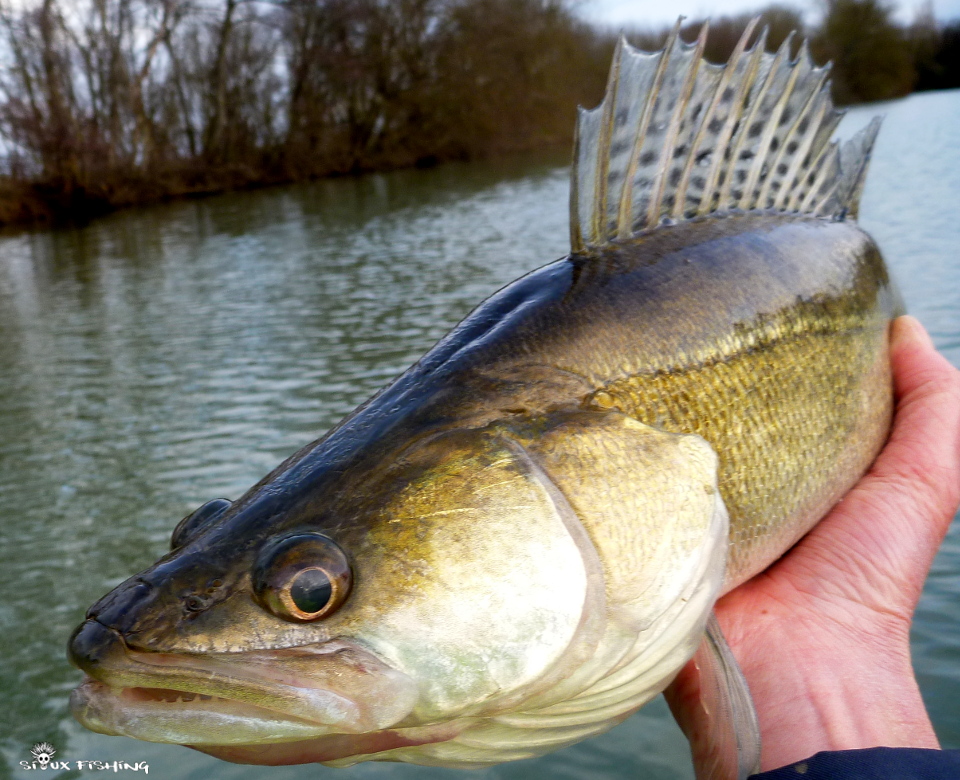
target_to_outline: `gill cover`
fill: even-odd
[[[431,465],[405,487],[421,510],[450,519],[428,532],[433,584],[422,584],[406,606],[361,639],[397,669],[419,681],[425,694],[415,711],[421,723],[447,716],[458,726],[451,739],[335,762],[346,765],[369,757],[448,766],[476,766],[538,755],[610,728],[662,690],[694,652],[722,583],[727,543],[727,515],[716,488],[716,455],[698,436],[666,434],[614,411],[564,411],[500,421],[478,431],[446,433],[417,448],[414,459],[429,458]],[[479,577],[487,580],[472,598],[461,586]],[[397,528],[398,539],[414,529]]]

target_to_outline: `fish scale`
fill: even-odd
[[[705,438],[720,454],[719,486],[729,512],[731,548],[727,572],[727,588],[733,587],[767,566],[807,531],[848,489],[851,474],[861,475],[873,460],[888,428],[891,410],[884,329],[838,334],[810,334],[703,367],[641,379],[621,380],[605,387],[621,410],[652,426],[679,433],[692,431]],[[824,372],[824,354],[832,359]],[[856,371],[857,381],[851,378],[851,367]]]

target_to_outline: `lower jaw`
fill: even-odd
[[[456,736],[463,729],[463,725],[442,724],[405,729],[387,730],[354,735],[334,734],[301,741],[266,744],[234,745],[189,745],[194,749],[232,763],[276,766],[313,763],[326,763],[335,762],[341,766],[369,759],[377,760],[375,754],[399,748],[416,746],[446,741]]]
[[[376,760],[376,754],[401,748],[443,742],[455,737],[469,725],[463,721],[358,733],[331,733],[316,735],[318,727],[309,723],[270,718],[270,712],[240,709],[232,713],[213,711],[218,702],[205,701],[208,697],[179,705],[176,701],[177,691],[166,692],[167,699],[158,699],[157,689],[125,689],[119,694],[101,682],[88,678],[71,695],[71,708],[75,717],[87,728],[104,734],[123,735],[154,742],[184,744],[199,751],[233,763],[264,765],[287,765],[313,763],[331,763],[347,765],[366,760]],[[233,744],[195,743],[196,735],[210,724],[211,719],[221,719],[224,732],[232,733],[238,740]],[[149,729],[150,723],[159,719],[168,721],[167,730]],[[299,735],[288,731],[294,726],[308,733]]]

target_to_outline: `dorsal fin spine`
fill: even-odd
[[[705,22],[701,28],[693,58],[693,63],[688,72],[678,100],[671,115],[659,160],[658,169],[652,187],[652,193],[644,221],[644,227],[652,227],[657,224],[663,198],[664,182],[675,147],[680,124],[684,116],[702,59],[709,23]],[[679,43],[679,29],[675,40]],[[667,58],[666,51],[664,57],[665,62]]]
[[[753,155],[740,196],[734,207],[743,210],[748,210],[753,206],[752,199],[760,175],[763,169],[763,162],[777,125],[784,101],[796,79],[798,72],[795,67],[791,72],[787,86],[774,106],[769,120],[764,123],[758,146]],[[789,59],[789,49],[794,32],[791,32],[778,50],[768,73],[751,109],[750,117],[741,129],[741,139],[746,140],[752,130],[753,124],[774,84],[777,76],[785,61]],[[732,176],[728,184],[734,184]]]
[[[796,188],[787,207],[791,211],[805,212],[815,197],[816,192],[822,185],[822,181],[829,169],[829,160],[831,155],[835,154],[836,144],[832,143],[827,143],[822,145],[819,151],[807,167],[803,178],[810,180],[810,190],[805,190],[802,186]],[[830,100],[825,100],[825,113],[833,112],[833,116],[826,120],[824,124],[836,126],[842,113],[833,110]],[[829,90],[829,82],[824,88]]]
[[[762,168],[764,159],[767,155],[777,128],[780,123],[783,112],[788,100],[796,86],[801,71],[800,62],[803,57],[808,56],[805,40],[799,55],[792,67],[788,81],[766,124],[764,136],[759,148],[753,167],[751,185],[749,189],[748,207],[762,208],[774,178],[773,173],[786,148],[786,144],[782,143],[777,151],[776,157],[770,165],[770,170],[754,202],[753,196]],[[789,58],[789,49],[793,35],[792,31],[781,47]]]
[[[758,23],[759,19],[754,17],[748,24],[746,29],[737,44],[725,69],[709,106],[703,117],[692,144],[691,149],[699,149],[703,141],[705,133],[713,119],[714,115],[744,53],[748,41]],[[695,154],[691,153],[688,157],[683,171],[672,214],[673,219],[681,219],[685,211],[685,205],[690,178],[696,158]],[[718,161],[713,161],[711,165],[711,173],[717,169]],[[727,124],[732,132],[733,123],[728,120]],[[722,145],[718,143],[718,148]]]
[[[820,90],[822,82],[813,93],[797,117],[788,137],[792,136],[793,132],[799,128],[803,121],[809,118],[808,123],[811,128],[819,126],[823,119],[827,104]],[[784,182],[791,183],[796,182],[800,168],[809,151],[814,139],[814,132],[809,130],[803,133],[795,156],[784,178]],[[773,209],[780,209],[785,207],[785,200],[793,185],[789,186],[782,186],[773,203]],[[781,153],[773,164],[778,165],[789,144],[783,143]],[[826,72],[819,77],[821,82],[826,79]]]
[[[835,141],[827,145],[817,160],[817,173],[810,189],[800,207],[800,212],[816,212],[816,207],[817,195],[820,191],[830,172],[832,159],[837,153],[838,143]]]
[[[755,151],[738,206],[741,210],[748,210],[755,206],[754,196],[760,176],[764,169],[764,163],[780,119],[783,108],[799,74],[799,68],[792,67],[787,83],[764,125],[759,144]],[[783,66],[783,62],[789,60],[789,51],[794,33],[791,31],[781,46],[768,75],[761,94],[757,99],[757,110],[761,109],[763,100],[771,90],[779,70]]]
[[[751,95],[749,114],[741,120],[732,140],[733,145],[729,159],[729,164],[726,178],[721,186],[718,204],[718,208],[736,208],[738,204],[730,203],[736,170],[737,161],[742,157],[743,148],[749,137],[749,131],[759,110],[767,90],[771,84],[771,78],[776,69],[777,59],[774,59],[773,63],[765,75],[756,95]],[[757,51],[758,58],[761,62],[765,51]],[[754,75],[754,80],[759,74],[759,61],[757,71]]]
[[[751,21],[725,67],[707,64],[703,58],[708,32],[704,24],[694,45],[679,40],[679,21],[661,53],[647,54],[634,49],[621,38],[618,43],[604,101],[598,109],[580,112],[575,140],[574,183],[571,189],[571,244],[575,252],[588,251],[656,228],[661,219],[684,220],[724,211],[778,210],[842,220],[855,217],[877,126],[875,122],[840,148],[828,141],[840,118],[830,100],[826,69],[813,66],[806,43],[791,60],[789,37],[774,55],[765,53],[766,27],[750,51],[746,48],[758,22]]]
[[[829,103],[828,96],[822,91],[829,72],[825,67],[818,76],[810,95],[796,117],[781,146],[781,150],[774,162],[774,168],[778,167],[788,150],[791,142],[797,142],[797,148],[793,158],[783,179],[783,183],[772,203],[774,209],[784,209],[787,195],[800,184],[800,170],[807,157],[816,136],[817,129],[822,126]],[[801,129],[805,121],[807,125],[807,131]],[[766,202],[764,196],[760,202]]]
[[[844,192],[842,217],[849,217],[854,220],[858,217],[859,206],[873,149],[882,121],[881,117],[875,116],[865,128],[851,138],[845,145],[853,147],[862,146],[862,152],[856,155],[856,168],[848,190]]]
[[[572,174],[570,186],[569,213],[571,252],[575,254],[584,251],[585,247],[578,210],[581,195],[580,191],[580,181],[578,176]],[[581,125],[580,116],[586,110],[578,106],[578,120],[575,124],[574,133],[572,170],[576,172],[579,166],[581,137],[580,129]]]
[[[837,191],[841,182],[837,179],[830,187],[820,200],[819,203],[812,212],[816,216],[823,216],[826,212],[826,208],[829,204],[832,197]]]
[[[720,202],[721,194],[716,192],[721,168],[725,161],[725,156],[739,120],[737,112],[731,110],[715,146],[711,168],[706,178],[706,183],[700,204],[699,212],[712,211],[712,199],[717,196],[717,208],[721,208]],[[734,106],[742,106],[757,76],[764,51],[769,28],[764,26],[751,52],[747,69],[734,97]],[[749,28],[740,41],[745,45],[749,32]],[[754,25],[759,22],[758,18],[753,20]],[[730,162],[734,159],[731,151]],[[731,72],[731,79],[735,75]]]
[[[644,105],[640,121],[633,139],[627,170],[624,179],[622,194],[618,205],[617,228],[617,238],[622,239],[629,237],[632,230],[632,197],[635,173],[640,152],[655,106],[655,101],[649,99]],[[679,38],[679,29],[683,17],[680,17],[677,21],[659,60],[651,91],[654,95],[659,92],[673,46]]]
[[[597,167],[596,184],[597,192],[596,201],[599,205],[595,212],[594,234],[604,235],[606,231],[606,218],[609,182],[609,171],[611,138],[615,116],[616,103],[619,91],[623,55],[627,45],[622,35],[618,40],[615,51],[613,63],[608,81],[607,92],[609,99],[605,99],[600,129],[600,142],[597,149]]]
[[[742,207],[745,211],[752,208],[763,208],[764,196],[773,179],[775,167],[772,163],[755,201],[754,197],[760,177],[764,169],[765,161],[788,99],[796,87],[800,74],[799,57],[791,68],[787,82],[765,125],[762,138],[748,178],[748,186],[744,188]],[[780,48],[784,55],[784,59],[790,59],[790,45],[793,39],[792,31]],[[781,145],[777,152],[777,157],[781,156],[785,147]]]

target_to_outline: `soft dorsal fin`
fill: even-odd
[[[661,52],[649,53],[633,48],[621,37],[615,53],[604,101],[595,110],[580,110],[577,126],[571,193],[571,251],[582,252],[634,236],[659,225],[710,214],[736,211],[769,210],[838,219],[855,218],[873,143],[880,125],[879,116],[842,146],[829,140],[844,112],[836,110],[829,95],[828,67],[815,67],[804,42],[795,61],[790,59],[790,37],[775,54],[765,52],[766,28],[750,50],[746,46],[759,20],[755,18],[748,26],[726,65],[714,65],[702,59],[708,28],[704,23],[697,41],[689,45],[679,38],[679,20]]]

